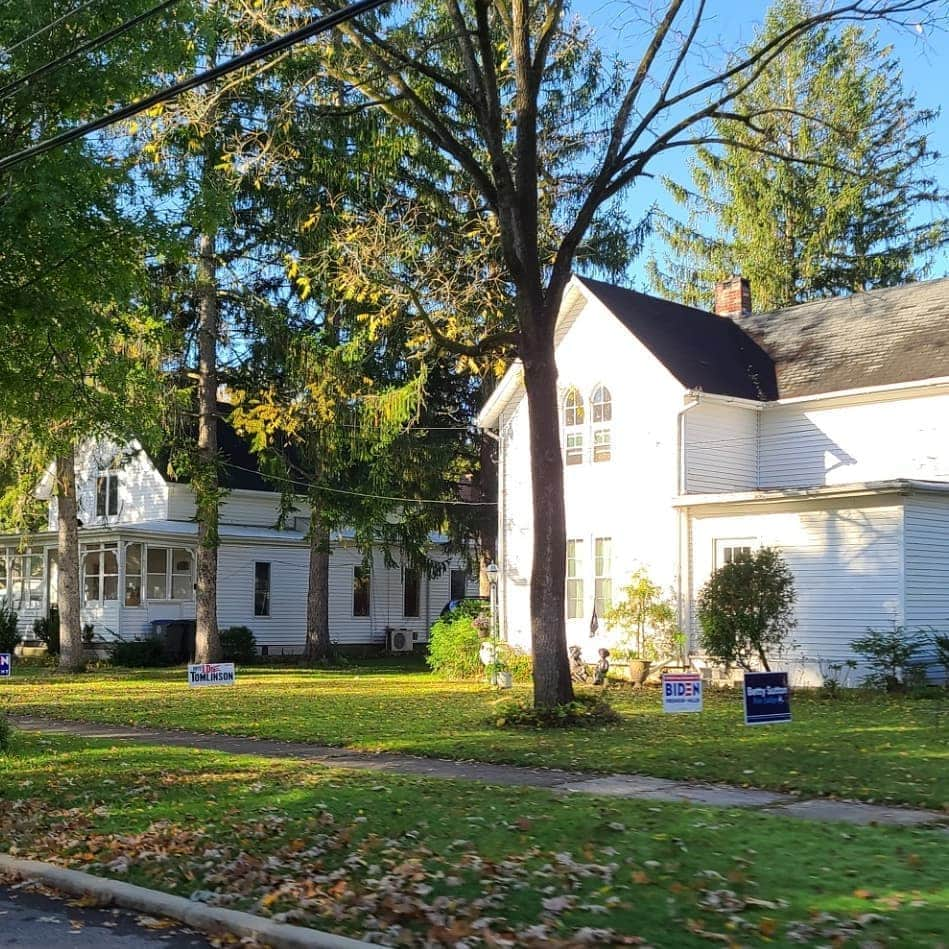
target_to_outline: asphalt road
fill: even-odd
[[[70,897],[53,898],[22,887],[0,885],[0,946],[15,946],[21,949],[50,949],[54,947],[66,949],[154,949],[158,946],[188,949],[212,946],[203,935],[188,930],[176,923],[164,929],[164,921],[155,921],[161,928],[151,929],[140,921],[148,918],[133,912],[111,908],[103,909],[69,906]]]

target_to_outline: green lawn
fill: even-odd
[[[949,852],[944,831],[815,824],[731,810],[571,796],[564,799],[545,792],[316,768],[310,763],[19,734],[6,758],[0,755],[0,848],[187,895],[232,894],[225,904],[352,935],[381,930],[391,945],[499,945],[496,936],[520,947],[639,944],[635,936],[656,947],[704,946],[713,940],[732,945],[876,945],[920,947],[943,946],[949,912]]]
[[[698,715],[663,715],[657,691],[610,690],[609,696],[624,717],[622,723],[608,728],[545,732],[498,730],[486,722],[500,699],[497,693],[478,684],[448,683],[422,671],[379,662],[368,662],[339,671],[258,669],[239,670],[236,688],[188,689],[182,669],[137,672],[100,671],[70,678],[45,670],[16,669],[15,678],[0,685],[12,712],[30,712],[71,719],[192,729],[202,731],[299,740],[365,749],[599,771],[640,772],[665,777],[729,782],[777,789],[942,808],[949,806],[949,695],[914,700],[860,692],[831,701],[802,691],[793,695],[793,723],[750,728],[743,725],[740,696],[734,692],[707,695],[705,711]]]

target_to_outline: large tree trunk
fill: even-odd
[[[198,346],[199,376],[197,389],[198,421],[197,458],[192,483],[196,494],[198,538],[196,557],[196,640],[195,661],[210,662],[220,659],[221,651],[217,617],[217,602],[219,490],[217,432],[217,380],[216,351],[218,335],[217,269],[213,234],[203,233],[199,240],[197,293],[198,297]]]
[[[311,521],[307,602],[307,622],[305,652],[305,661],[326,663],[331,653],[329,625],[329,589],[330,533],[320,515],[318,499],[311,499]]]
[[[522,355],[529,416],[533,514],[533,554],[530,593],[531,631],[533,658],[534,705],[538,707],[550,707],[570,701],[574,698],[569,669],[565,622],[566,531],[565,523],[564,482],[559,430],[559,406],[553,334],[539,334],[524,344]]]
[[[60,632],[60,651],[59,668],[71,672],[79,671],[83,664],[83,652],[80,610],[80,571],[74,449],[71,447],[56,458],[56,492],[58,511],[58,574],[57,589]]]

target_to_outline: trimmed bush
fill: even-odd
[[[8,653],[12,654],[15,648],[20,642],[22,638],[17,628],[18,615],[16,611],[9,608],[4,604],[0,603],[0,653]]]
[[[792,574],[783,557],[774,549],[765,547],[723,566],[714,573],[699,593],[697,614],[701,631],[700,643],[706,654],[728,666],[736,664],[746,670],[752,670],[756,662],[769,671],[768,655],[781,654],[796,623],[794,613],[795,593]]]
[[[431,628],[427,663],[433,671],[449,679],[477,679],[483,677],[484,669],[479,656],[480,645],[483,641],[482,630],[487,628],[488,618],[486,610],[481,603],[464,602],[449,613],[439,618]]]
[[[111,643],[108,647],[112,664],[116,666],[132,668],[151,668],[165,666],[170,663],[165,655],[163,645],[160,639],[153,638],[142,640],[121,640]]]
[[[599,695],[579,694],[572,702],[548,708],[535,708],[528,700],[516,699],[500,704],[490,722],[499,728],[526,728],[543,729],[579,726],[597,726],[614,724],[620,721],[620,715]]]
[[[255,662],[257,658],[256,641],[252,630],[245,626],[233,626],[220,630],[220,637],[223,661],[248,664]]]
[[[58,610],[52,609],[48,617],[35,620],[32,627],[33,636],[45,644],[47,651],[50,655],[60,655],[60,623]]]

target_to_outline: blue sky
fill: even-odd
[[[880,44],[893,45],[895,55],[902,64],[905,90],[916,94],[918,108],[941,110],[949,83],[946,79],[949,56],[949,29],[919,32],[914,29],[883,24],[877,26]],[[752,38],[770,4],[756,0],[710,0],[701,35],[704,63],[693,63],[692,75],[698,77],[703,69],[711,68],[724,61],[729,52]],[[633,57],[641,50],[645,30],[639,11],[666,6],[631,0],[574,0],[573,12],[592,24],[602,49]],[[944,110],[930,128],[930,145],[940,156],[931,173],[949,191],[949,111]],[[631,216],[640,216],[654,201],[668,207],[669,200],[662,185],[648,181],[636,188],[629,198]],[[684,182],[688,182],[687,153],[678,153],[654,169]],[[643,271],[649,250],[630,269],[630,283],[638,289],[647,289]],[[936,259],[929,277],[949,276],[949,249],[945,249]]]

